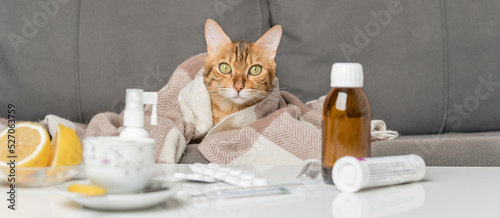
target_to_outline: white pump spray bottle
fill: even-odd
[[[145,92],[141,89],[126,89],[126,104],[124,114],[124,121],[123,125],[125,129],[121,130],[120,137],[125,138],[140,138],[149,137],[147,131],[143,128],[144,124],[144,104],[151,104],[152,106],[151,125],[157,125],[157,116],[158,92]]]

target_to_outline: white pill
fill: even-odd
[[[203,174],[213,176],[215,174],[215,170],[213,169],[207,168],[203,170]]]
[[[199,163],[197,163],[193,165],[190,165],[190,167],[193,172],[197,172],[198,173],[202,171],[203,171],[204,168],[206,168],[203,164]]]
[[[222,167],[218,169],[218,171],[223,172],[229,172],[230,170],[230,168],[226,167]]]
[[[246,180],[252,180],[255,176],[255,175],[251,173],[246,172],[241,175],[241,179]]]
[[[210,162],[207,166],[208,168],[215,169],[219,168],[221,166],[219,164],[211,163]]]
[[[203,180],[203,175],[199,174],[189,174],[187,177],[188,179],[193,180]]]
[[[174,178],[185,179],[187,178],[187,175],[184,173],[174,173]]]
[[[213,177],[209,176],[204,176],[204,179],[203,180],[207,182],[215,182],[215,179]]]
[[[252,183],[253,184],[251,180],[241,180],[238,182],[238,186],[245,187],[252,187]]]
[[[230,175],[233,176],[237,176],[242,174],[242,170],[240,169],[231,169],[229,172]]]
[[[225,181],[232,184],[237,184],[240,179],[238,176],[230,176],[225,180],[223,181]]]
[[[215,178],[222,180],[226,179],[227,175],[227,173],[225,172],[218,172],[215,174]]]
[[[268,181],[266,179],[260,178],[256,178],[254,179],[253,180],[253,184],[256,186],[263,186],[268,185]]]

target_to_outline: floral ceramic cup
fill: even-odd
[[[132,193],[141,191],[148,183],[152,177],[155,160],[155,140],[151,138],[125,139],[118,137],[89,137],[84,140],[84,156],[85,168],[88,179],[94,184],[102,187],[106,189],[108,193]]]

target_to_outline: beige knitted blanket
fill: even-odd
[[[205,54],[200,54],[189,59],[180,65],[172,75],[167,85],[158,92],[158,126],[149,126],[151,109],[146,107],[145,118],[145,128],[156,141],[156,162],[161,163],[178,163],[188,143],[201,141],[198,148],[205,157],[212,163],[228,164],[260,164],[301,165],[304,160],[313,158],[320,159],[321,151],[321,126],[323,97],[305,104],[292,94],[279,90],[278,80],[269,96],[257,104],[224,118],[218,125],[213,126],[209,94],[203,80]],[[48,115],[41,123],[47,127],[50,134],[54,135],[59,123],[63,124],[76,130],[81,139],[92,136],[102,136],[119,135],[123,120],[123,113],[119,114],[108,112],[98,114],[87,124],[74,123],[53,115]],[[385,123],[375,120],[372,124],[372,140],[383,140],[391,138],[390,134],[382,134],[385,129]]]

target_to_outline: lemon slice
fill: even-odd
[[[94,185],[78,184],[73,184],[68,186],[67,191],[73,192],[88,196],[95,196],[104,195],[106,194],[106,190],[103,188],[99,186]]]
[[[17,167],[44,167],[48,166],[50,159],[50,138],[46,130],[42,125],[30,122],[20,122],[16,124],[14,134],[9,134],[9,128],[4,129],[0,134],[0,166],[7,167],[7,163],[14,159],[7,156],[16,156],[15,160]],[[14,144],[7,141],[10,139],[15,139],[15,146],[14,153],[10,153],[8,146]]]
[[[80,141],[74,129],[59,124],[55,136],[52,140],[52,150],[50,164],[49,166],[54,167],[46,172],[47,180],[50,181],[56,181],[63,180],[67,177],[66,172],[72,168],[62,166],[70,166],[79,165],[82,161],[82,146]]]
[[[52,141],[52,151],[50,163],[50,167],[67,166],[79,165],[82,161],[82,146],[80,141],[74,129],[72,129],[63,125],[59,124],[56,134]]]
[[[8,181],[9,177],[5,176],[8,175],[12,172],[8,163],[14,160],[17,168],[36,167],[44,167],[48,166],[50,159],[50,138],[45,128],[39,124],[28,122],[20,122],[15,124],[14,134],[10,128],[4,129],[0,134],[0,170],[6,175],[1,177],[3,181]],[[15,171],[15,182],[22,182],[31,180],[30,176],[37,170],[31,169],[29,170],[19,170]],[[7,145],[15,145],[14,152],[13,154]],[[15,139],[15,143],[8,141]],[[8,133],[10,129],[12,133]],[[13,156],[16,158],[11,158]]]

